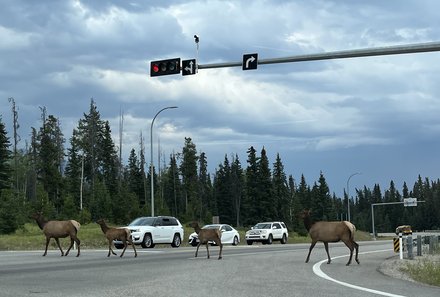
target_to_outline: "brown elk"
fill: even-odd
[[[46,256],[49,243],[51,238],[54,238],[61,252],[61,256],[67,256],[76,241],[77,247],[78,247],[77,258],[80,254],[80,241],[77,236],[77,234],[80,228],[80,223],[74,220],[58,221],[48,221],[44,219],[41,213],[34,213],[31,217],[35,220],[39,227],[43,232],[46,238],[46,242],[45,251],[43,256]],[[62,249],[59,242],[59,238],[64,238],[70,236],[71,243],[68,249],[65,254]]]
[[[121,258],[124,254],[128,244],[131,244],[133,248],[135,253],[135,257],[137,257],[137,252],[134,243],[132,242],[130,229],[124,228],[112,228],[108,227],[104,220],[100,218],[96,223],[100,225],[102,231],[105,235],[109,243],[109,248],[108,257],[110,257],[110,254],[117,255],[113,250],[112,248],[112,244],[113,240],[119,240],[123,242],[124,246],[124,248],[120,256]]]
[[[212,241],[219,245],[220,249],[219,256],[218,260],[222,259],[222,251],[223,245],[221,241],[221,237],[222,233],[219,229],[202,229],[198,224],[198,222],[193,222],[189,225],[194,228],[195,231],[198,235],[199,243],[196,250],[195,257],[197,257],[199,248],[201,244],[205,244],[206,246],[207,252],[207,256],[208,260],[210,258],[209,249],[208,247],[209,241]]]
[[[324,243],[325,248],[328,258],[327,264],[331,264],[331,260],[328,249],[328,242],[336,242],[343,241],[345,245],[349,248],[350,252],[350,256],[349,260],[346,265],[348,266],[352,262],[353,250],[356,249],[356,254],[355,259],[358,264],[360,264],[358,257],[358,250],[359,246],[354,240],[354,233],[356,229],[354,225],[347,221],[335,221],[331,222],[325,221],[312,222],[310,215],[310,210],[304,210],[301,214],[305,227],[309,233],[312,240],[312,242],[305,262],[308,263],[310,256],[312,250],[317,242],[320,241]]]

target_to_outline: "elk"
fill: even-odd
[[[198,235],[199,243],[196,250],[195,257],[197,257],[199,248],[201,244],[205,244],[206,245],[207,253],[207,257],[209,260],[210,256],[208,245],[209,241],[214,241],[220,248],[219,256],[218,260],[222,259],[222,251],[223,245],[221,241],[221,237],[222,233],[219,229],[201,229],[197,222],[193,222],[189,225],[194,228],[195,231]]]
[[[356,229],[354,225],[347,221],[330,221],[332,222],[324,221],[312,222],[312,219],[310,217],[310,210],[304,210],[301,214],[305,227],[309,233],[312,240],[312,242],[305,262],[308,263],[310,256],[312,250],[317,242],[320,241],[324,243],[325,248],[328,258],[327,264],[331,264],[331,260],[328,249],[328,242],[337,242],[342,241],[349,248],[350,252],[350,257],[346,265],[348,266],[352,262],[353,250],[356,249],[356,254],[355,259],[358,264],[360,264],[358,257],[358,250],[359,246],[354,240],[354,233]]]
[[[123,242],[124,246],[124,248],[120,256],[121,258],[124,254],[128,244],[131,244],[133,248],[135,253],[135,257],[137,257],[137,252],[133,242],[132,242],[130,229],[124,228],[111,228],[107,226],[104,219],[99,219],[96,223],[100,225],[102,231],[107,239],[109,243],[109,249],[108,256],[106,257],[110,257],[110,254],[117,255],[113,250],[112,248],[112,244],[113,240],[119,240]]]
[[[58,221],[48,221],[43,217],[41,213],[34,213],[31,217],[35,220],[39,227],[43,232],[46,238],[46,242],[45,251],[42,256],[46,256],[49,243],[51,238],[54,238],[61,252],[61,256],[67,256],[74,244],[75,241],[78,247],[77,258],[80,254],[80,241],[77,236],[77,234],[80,228],[80,223],[74,220]],[[65,254],[62,249],[59,242],[59,238],[64,238],[69,236],[71,240],[71,244]]]

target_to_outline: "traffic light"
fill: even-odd
[[[151,77],[158,76],[175,74],[179,74],[180,72],[180,58],[175,58],[171,59],[155,61],[152,61],[150,67],[150,75]]]

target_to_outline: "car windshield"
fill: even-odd
[[[267,223],[259,223],[255,225],[254,228],[255,229],[269,229],[271,228],[271,224]]]
[[[136,219],[129,224],[129,226],[153,226],[153,222],[154,223],[156,218],[154,217],[141,217]]]

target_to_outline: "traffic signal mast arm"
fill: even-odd
[[[417,53],[440,51],[440,42],[431,42],[425,43],[404,45],[372,48],[349,50],[331,52],[314,54],[293,56],[281,58],[263,59],[258,60],[258,65],[296,62],[311,61],[360,57],[364,57],[386,55]],[[236,62],[230,62],[198,65],[198,69],[224,68],[227,67],[242,67],[243,63],[241,60]]]

